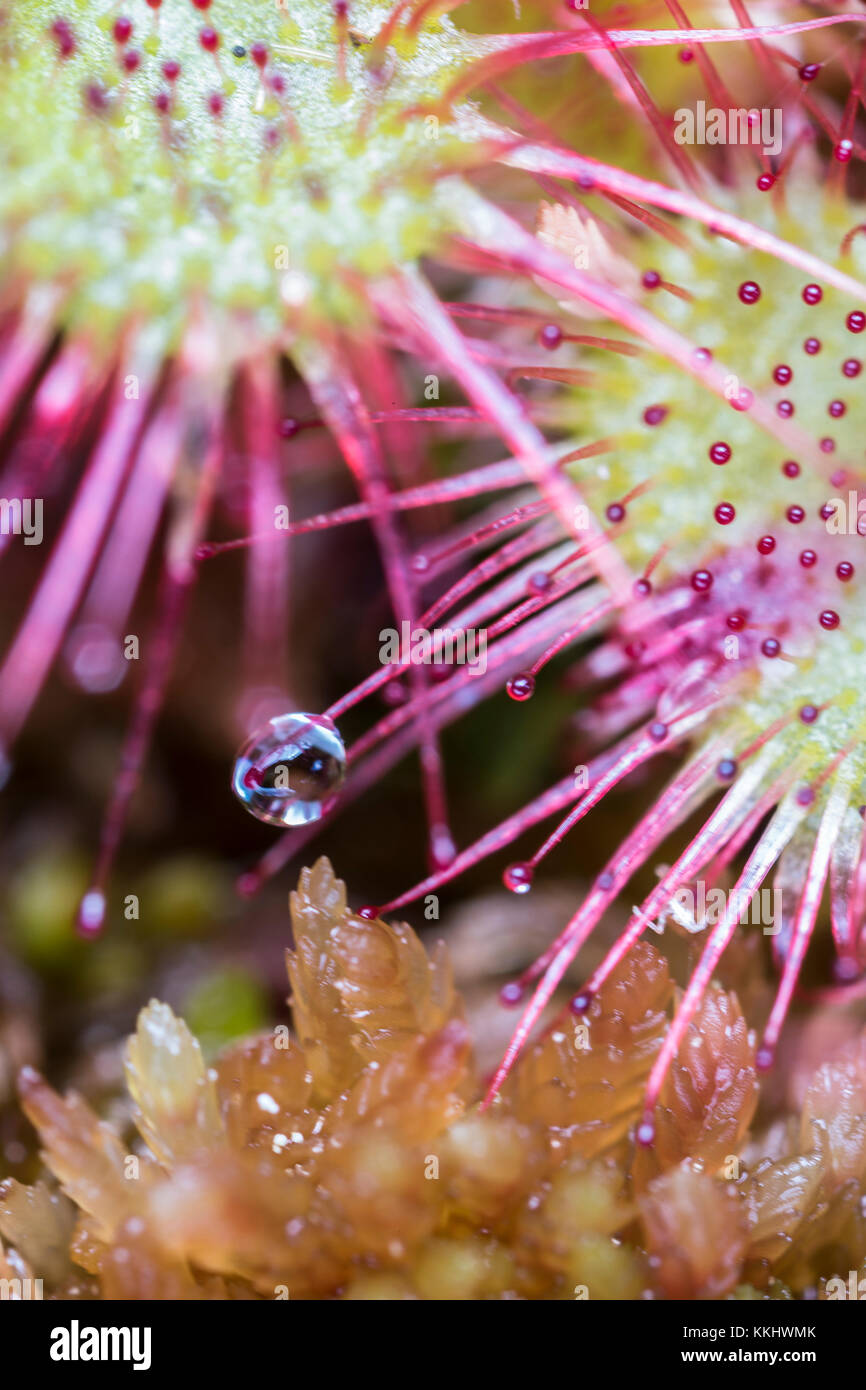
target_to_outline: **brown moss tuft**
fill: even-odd
[[[753,1046],[734,995],[715,985],[694,1021],[656,1110],[656,1148],[636,1150],[633,1139],[647,1076],[666,1032],[673,992],[666,961],[643,941],[609,980],[584,1019],[558,1022],[527,1051],[499,1102],[481,1112],[469,1036],[441,949],[430,958],[410,928],[354,915],[327,860],[304,872],[291,904],[296,945],[288,960],[296,1035],[283,1025],[231,1047],[208,1069],[195,1038],[166,1005],[152,1001],[141,1013],[125,1062],[137,1136],[116,1133],[76,1094],[61,1099],[32,1069],[21,1074],[21,1101],[39,1133],[52,1182],[0,1187],[0,1267],[5,1277],[43,1277],[52,1297],[140,1299],[346,1298],[351,1299],[576,1299],[783,1297],[809,1289],[830,1298],[832,1277],[866,1261],[866,1038],[817,1069],[799,1116],[784,1119],[758,1140],[748,1135],[757,1102]]]

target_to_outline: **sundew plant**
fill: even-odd
[[[472,1100],[472,1135],[451,1132],[456,1208],[478,1242],[501,1217],[503,1255],[462,1296],[552,1297],[589,1266],[610,1297],[639,1297],[660,1267],[662,1297],[722,1296],[766,1254],[755,1235],[725,1247],[727,1199],[693,1192],[674,1165],[698,1154],[708,1176],[750,1130],[759,1074],[771,1071],[811,945],[830,936],[821,1000],[859,999],[866,965],[866,615],[864,611],[866,256],[866,16],[853,5],[534,3],[523,10],[427,0],[241,0],[15,1],[0,7],[0,246],[0,420],[4,442],[0,547],[11,552],[51,496],[39,568],[0,666],[0,751],[13,778],[16,741],[58,662],[86,694],[109,692],[124,680],[130,616],[149,565],[161,576],[124,745],[77,930],[95,939],[106,925],[109,878],[183,633],[191,587],[229,551],[245,555],[245,718],[237,754],[225,749],[226,793],[282,834],[238,887],[251,896],[405,758],[415,756],[428,833],[429,875],[410,886],[395,858],[391,901],[352,914],[326,860],[307,872],[295,901],[296,953],[289,962],[299,1049],[279,1084],[264,1051],[238,1053],[242,1096],[225,1069],[214,1083],[182,1023],[152,1003],[126,1060],[141,1135],[162,1169],[182,1173],[158,1209],[85,1193],[76,1172],[97,1125],[28,1074],[22,1092],[59,1182],[86,1215],[88,1275],[115,1288],[118,1232],[133,1230],[163,1298],[201,1271],[267,1296],[285,1257],[259,1229],[231,1262],[235,1226],[207,1227],[247,1182],[227,1150],[265,1144],[244,1107],[257,1086],[298,1118],[305,1164],[323,1163],[322,1196],[264,1197],[290,1225],[313,1204],[334,1239],[320,1259],[304,1234],[285,1277],[316,1297],[344,1290],[361,1256],[400,1269],[378,1297],[446,1297],[458,1258],[392,1254],[373,1228],[405,1225],[422,1242],[459,1240],[449,1220],[402,1188],[360,1219],[351,1162],[320,1157],[316,1117],[363,1167],[374,1061],[389,1073],[385,1128],[447,1129],[465,1098],[466,1038],[444,964],[384,918],[536,836],[491,875],[531,910],[535,870],[569,835],[592,836],[593,808],[634,775],[658,779],[648,810],[628,823],[542,954],[501,996],[518,1014],[500,1065]],[[504,1192],[536,1193],[551,1177],[532,1145],[549,1127],[569,1128],[538,1096],[557,1084],[583,1104],[548,1008],[605,916],[634,901],[630,882],[676,841],[676,852],[569,1000],[567,1028],[627,1017],[608,1054],[638,1058],[623,1084],[624,1112],[601,1125],[644,1207],[632,1257],[598,1257],[551,1254],[548,1225],[514,1234]],[[399,644],[369,652],[369,673],[325,710],[296,709],[286,700],[290,556],[309,533],[370,526]],[[562,673],[578,697],[588,760],[465,846],[450,829],[441,730],[505,691],[531,724],[538,686]],[[760,1021],[746,1017],[718,979],[750,908],[770,886],[778,907],[763,934],[778,978]],[[306,517],[294,514],[286,463],[326,437],[346,466],[358,499]],[[730,1066],[727,1112],[708,1101],[700,1142],[681,1115],[686,1045],[714,1053]],[[612,1177],[571,1171],[562,1210],[623,1209],[591,1238],[606,1241],[634,1215]],[[717,1263],[682,1277],[664,1262],[703,1201]],[[222,540],[225,461],[239,439],[245,464],[246,523]],[[690,942],[690,967],[676,996],[655,948],[664,929]],[[818,1284],[817,1238],[771,1274],[799,1293]],[[469,1183],[474,1142],[508,1169],[496,1196]],[[381,971],[392,1008],[373,1028],[351,1002]],[[186,1059],[175,1099],[157,1096],[161,1046]],[[384,695],[387,707],[350,743],[340,729]],[[722,883],[720,911],[681,909]],[[202,1213],[181,1218],[185,1192],[202,1183]],[[307,413],[288,413],[287,382],[306,393]],[[223,1155],[205,1180],[197,1147]],[[415,1073],[428,1075],[429,1093],[406,1100]],[[184,1106],[198,1118],[171,1137]],[[589,1139],[568,1160],[597,1159]]]

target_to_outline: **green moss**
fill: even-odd
[[[27,859],[12,880],[9,897],[9,921],[13,942],[24,957],[42,968],[66,968],[81,958],[86,948],[74,932],[73,925],[81,897],[87,886],[88,864],[84,857],[76,851],[59,847],[47,849]]]
[[[200,934],[208,930],[226,909],[231,897],[229,880],[219,864],[202,856],[185,855],[166,860],[149,872],[141,887],[140,899],[142,928],[173,937]]]
[[[206,1054],[210,1056],[232,1041],[261,1030],[267,1021],[267,1009],[264,993],[258,981],[244,968],[227,966],[211,970],[198,981],[184,998],[182,1012],[190,1027],[199,1038]]]

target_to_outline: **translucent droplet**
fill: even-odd
[[[293,712],[272,719],[251,737],[238,753],[232,776],[232,789],[250,813],[266,823],[286,827],[300,826],[318,820],[340,787],[345,774],[346,758],[344,744],[333,722],[326,717],[300,712]]]
[[[105,923],[106,903],[104,894],[96,889],[91,889],[84,894],[80,902],[76,920],[76,928],[79,934],[84,937],[93,937],[100,934]]]
[[[76,628],[71,634],[65,647],[65,659],[69,672],[81,689],[88,693],[105,693],[117,688],[123,680],[127,667],[117,636],[100,624],[87,624]]]
[[[514,893],[523,895],[531,890],[534,873],[533,867],[527,863],[515,863],[508,866],[503,874],[503,880],[504,886]]]
[[[517,980],[503,985],[499,992],[499,1000],[504,1007],[514,1007],[522,1001],[525,992],[523,987]]]

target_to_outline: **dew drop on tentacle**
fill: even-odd
[[[541,345],[549,350],[553,350],[560,346],[563,336],[562,330],[555,324],[547,324],[540,329],[538,336]]]
[[[235,887],[237,892],[241,897],[246,898],[252,897],[261,887],[261,879],[260,874],[253,870],[241,874],[236,881]]]
[[[122,683],[128,663],[124,660],[121,645],[116,635],[101,623],[87,623],[79,626],[70,633],[65,646],[64,656],[69,674],[81,689],[90,693],[104,693],[115,689]]]
[[[336,727],[328,717],[299,712],[293,712],[272,719],[243,745],[237,756],[232,777],[232,790],[251,814],[266,823],[283,827],[301,826],[318,820],[343,783],[346,766],[345,746]]]
[[[530,864],[520,862],[509,865],[503,873],[503,880],[504,886],[514,893],[521,895],[530,891],[533,880],[533,870]]]
[[[515,1007],[522,1002],[525,992],[523,986],[518,982],[515,981],[504,984],[499,992],[499,1000],[503,1007],[510,1008]]]
[[[642,1147],[651,1147],[655,1141],[655,1128],[651,1116],[645,1116],[641,1123],[637,1128],[635,1132],[636,1143]]]
[[[773,1066],[775,1058],[775,1054],[771,1048],[762,1046],[756,1053],[755,1062],[757,1071],[761,1073],[765,1073],[771,1070]]]
[[[535,688],[535,679],[530,673],[519,673],[508,681],[506,687],[508,695],[517,702],[522,702],[531,698]]]
[[[105,924],[106,902],[104,894],[99,889],[91,889],[85,894],[80,903],[75,923],[77,934],[84,938],[92,938],[100,935]]]

